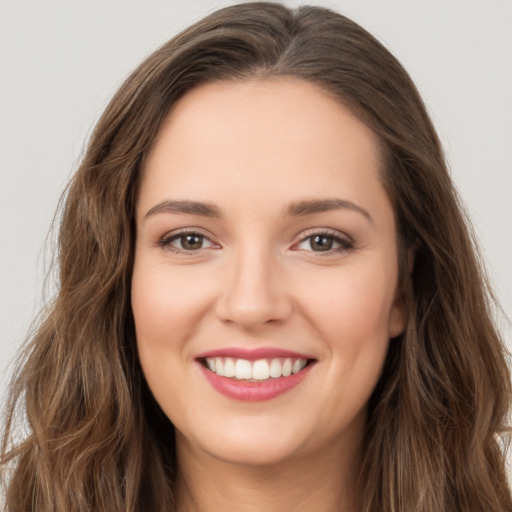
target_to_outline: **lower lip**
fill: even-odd
[[[300,384],[308,374],[314,364],[310,364],[297,373],[287,377],[273,378],[260,382],[251,382],[224,377],[220,376],[206,368],[200,363],[198,363],[204,375],[214,389],[225,396],[236,400],[253,402],[260,401],[269,400],[285,393]]]

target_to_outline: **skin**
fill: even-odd
[[[140,360],[146,379],[158,403],[175,426],[179,467],[178,498],[179,510],[224,511],[312,511],[349,510],[350,494],[361,446],[367,402],[378,380],[390,339],[402,333],[404,321],[397,290],[398,274],[396,227],[392,206],[379,177],[381,165],[376,135],[344,107],[314,85],[294,78],[210,83],[188,92],[173,108],[162,127],[143,169],[137,207],[137,234],[132,289],[132,302]],[[214,390],[204,377],[195,358],[201,352],[224,347],[275,347],[306,353],[317,361],[298,387],[263,403],[232,400]],[[221,210],[221,218],[163,210],[147,213],[166,200],[189,200],[213,203]],[[287,206],[294,201],[337,198],[355,205],[299,216],[287,215]],[[186,251],[181,238],[168,242],[180,229],[190,229],[206,237],[197,251]],[[329,251],[320,251],[309,236],[326,230],[354,247],[335,243]]]

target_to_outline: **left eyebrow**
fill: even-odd
[[[347,200],[333,198],[335,199],[304,200],[291,203],[286,210],[286,215],[289,216],[299,217],[338,209],[347,209],[352,210],[361,214],[368,220],[373,223],[374,222],[368,211],[352,202]]]

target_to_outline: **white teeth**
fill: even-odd
[[[278,359],[272,359],[270,364],[269,371],[270,377],[274,378],[278,378],[282,376],[282,368],[281,361]]]
[[[265,360],[258,360],[253,363],[252,368],[252,379],[259,380],[265,380],[269,378],[270,374],[270,370],[269,363]]]
[[[235,361],[231,358],[226,358],[224,363],[223,376],[228,377],[234,377],[235,375]]]
[[[252,370],[250,361],[242,359],[237,359],[235,366],[235,372],[234,376],[239,380],[246,379],[251,379],[252,375]]]
[[[205,358],[206,366],[213,372],[220,376],[242,380],[264,381],[273,378],[288,377],[301,371],[307,364],[307,359],[275,358],[252,361],[240,359],[216,357],[214,358]]]
[[[222,358],[218,357],[216,358],[215,359],[215,373],[216,373],[221,376],[225,375],[224,374],[223,370],[224,364],[224,362]]]
[[[306,361],[304,360],[295,360],[292,367],[292,373],[294,374],[298,373],[301,369],[303,369],[306,364]]]
[[[282,373],[283,376],[286,377],[290,376],[292,373],[292,363],[291,359],[287,358],[284,362],[283,364]]]

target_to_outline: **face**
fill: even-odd
[[[137,235],[132,286],[132,301],[139,356],[147,382],[157,402],[176,427],[178,444],[197,454],[241,464],[269,464],[317,453],[342,451],[358,443],[365,423],[365,407],[381,372],[389,341],[404,329],[397,293],[398,274],[396,228],[392,207],[381,182],[378,143],[373,133],[340,104],[313,85],[299,80],[281,79],[269,81],[222,82],[199,86],[180,99],[164,122],[143,170],[137,206]]]

